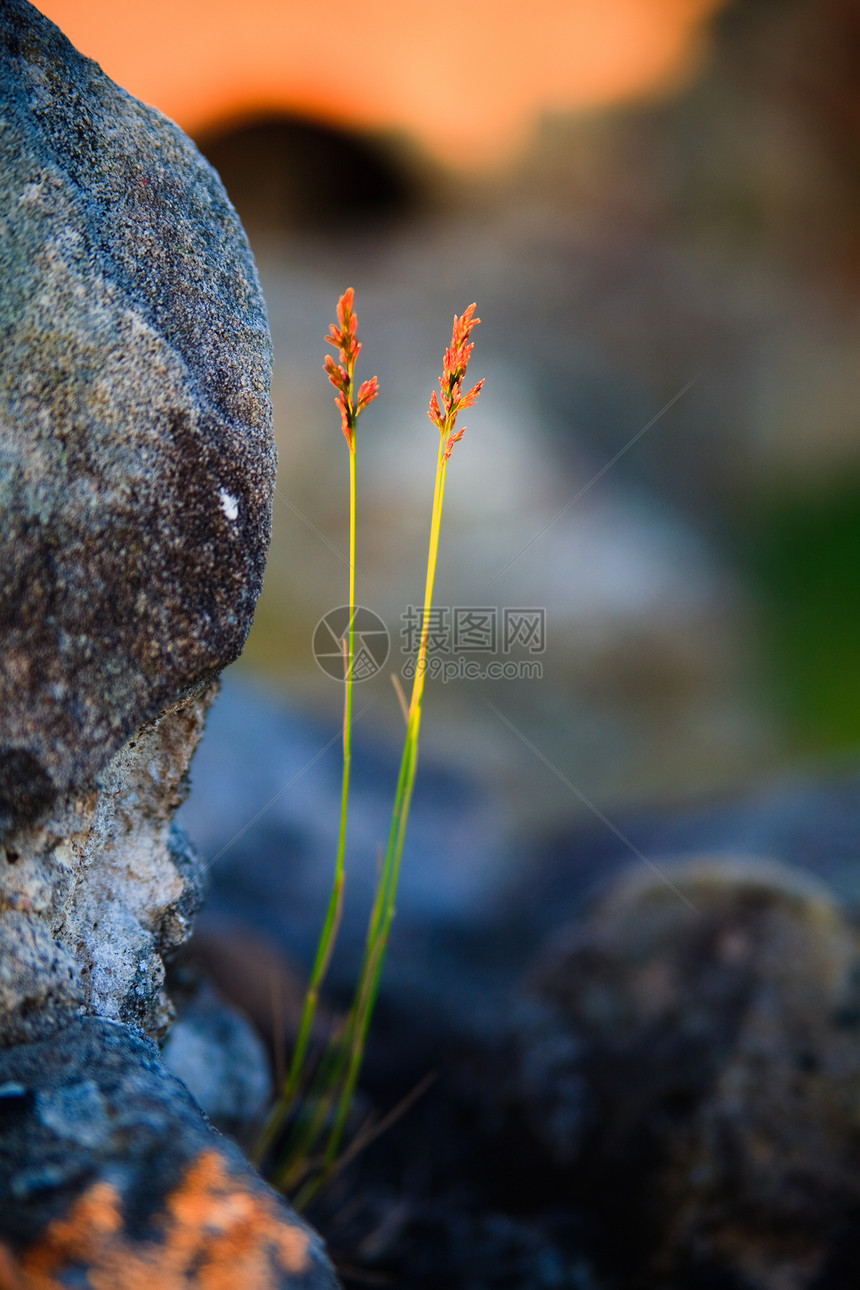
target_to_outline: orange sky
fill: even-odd
[[[155,104],[189,131],[229,116],[276,107],[295,110],[335,123],[406,130],[452,164],[491,164],[511,154],[525,139],[540,112],[594,106],[653,90],[682,78],[696,59],[700,21],[720,0],[461,0],[460,5],[432,0],[363,0],[355,5],[307,0],[158,0],[128,5],[112,0],[37,0],[37,7],[60,26],[81,51],[97,60],[115,80],[144,101]]]

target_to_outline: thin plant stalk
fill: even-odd
[[[354,643],[355,582],[355,447],[350,450],[349,498],[350,502],[349,546],[349,584],[348,621],[344,667],[343,761],[339,828],[334,877],[325,919],[304,1003],[303,1011],[287,1082],[288,1096],[296,1092],[305,1060],[313,1023],[318,1005],[320,989],[329,965],[341,919],[345,873],[344,863],[350,777]]]
[[[360,977],[353,1021],[349,1028],[350,1038],[348,1065],[335,1119],[325,1153],[325,1164],[329,1167],[335,1160],[351,1104],[362,1060],[369,1025],[378,991],[390,927],[394,915],[396,893],[416,770],[426,663],[429,620],[438,551],[446,461],[443,454],[444,440],[440,440],[429,549],[421,632],[407,720],[407,726],[384,862],[369,926],[365,958]]]
[[[258,1160],[265,1155],[287,1118],[301,1083],[319,1000],[320,991],[330,963],[342,915],[345,874],[345,850],[350,780],[354,647],[356,537],[356,474],[355,429],[358,415],[378,393],[377,377],[363,383],[353,400],[355,362],[361,347],[356,338],[357,316],[353,309],[354,293],[351,287],[339,300],[337,308],[338,326],[332,325],[326,340],[338,350],[341,364],[326,356],[324,369],[338,392],[336,404],[341,414],[341,427],[349,449],[349,561],[348,619],[345,641],[344,674],[343,759],[339,826],[334,875],[326,913],[307,989],[290,1068],[278,1100],[259,1138],[255,1154]]]
[[[394,916],[398,881],[416,772],[423,696],[426,677],[430,618],[438,554],[447,465],[453,446],[465,432],[454,427],[460,411],[473,405],[482,387],[482,380],[464,395],[462,383],[473,347],[469,333],[481,320],[474,318],[474,303],[454,322],[450,347],[445,351],[439,397],[433,392],[427,414],[440,433],[433,495],[421,631],[410,700],[406,712],[406,731],[388,837],[369,921],[362,964],[352,1005],[341,1027],[333,1035],[319,1065],[305,1105],[292,1128],[288,1149],[276,1172],[276,1182],[300,1189],[293,1202],[298,1209],[307,1204],[350,1154],[360,1149],[357,1141],[340,1160],[337,1154],[351,1107],[382,972],[390,928]],[[359,346],[356,340],[352,290],[338,301],[338,327],[331,327],[329,340],[340,352],[343,366],[328,357],[324,366],[337,393],[343,431],[350,448],[350,617],[347,630],[344,717],[344,769],[339,836],[334,883],[306,998],[293,1058],[283,1094],[267,1128],[267,1147],[291,1111],[291,1102],[301,1085],[319,993],[329,962],[340,919],[343,894],[343,863],[349,786],[353,650],[355,511],[354,431],[356,417],[377,392],[376,378],[360,387],[356,401],[352,402],[352,373]],[[323,1153],[314,1154],[328,1121],[332,1120]]]
[[[483,381],[463,395],[462,382],[471,353],[470,332],[481,321],[473,317],[475,305],[471,306],[459,320],[455,315],[450,349],[446,350],[440,382],[441,400],[433,393],[427,413],[440,432],[434,488],[421,629],[403,749],[386,851],[368,930],[365,952],[353,1006],[346,1026],[345,1075],[324,1158],[326,1170],[332,1169],[348,1117],[363,1057],[369,1025],[378,992],[391,923],[395,914],[396,894],[417,765],[423,693],[426,676],[430,615],[437,563],[446,474],[453,444],[462,437],[465,427],[456,432],[455,423],[459,412],[475,403]]]

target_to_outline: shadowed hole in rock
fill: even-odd
[[[200,132],[194,141],[218,172],[249,236],[291,233],[344,234],[345,230],[372,232],[416,216],[426,204],[425,186],[404,152],[392,143],[297,117],[282,115],[265,115]]]
[[[27,750],[19,748],[7,748],[0,751],[0,833],[7,831],[14,824],[26,824],[35,821],[52,802],[54,791],[50,778],[36,758]],[[7,859],[14,854],[7,851]]]
[[[20,1124],[23,1117],[32,1112],[35,1100],[33,1092],[20,1084],[13,1082],[0,1083],[0,1128],[6,1129]]]

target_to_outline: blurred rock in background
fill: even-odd
[[[488,381],[449,474],[437,596],[439,606],[540,606],[547,612],[541,679],[434,684],[423,739],[453,767],[480,766],[523,829],[585,809],[564,780],[603,806],[711,792],[811,755],[855,746],[860,730],[858,595],[851,572],[860,544],[855,356],[860,332],[856,270],[857,118],[853,88],[860,38],[850,4],[788,4],[732,3],[712,18],[698,72],[673,94],[575,115],[546,116],[518,160],[490,175],[448,171],[402,134],[364,134],[300,119],[263,117],[199,136],[238,207],[258,257],[276,346],[275,415],[281,469],[268,579],[244,662],[329,721],[339,719],[340,689],[316,668],[308,643],[318,618],[345,599],[346,460],[321,363],[323,338],[342,287],[355,285],[364,349],[358,371],[379,374],[383,393],[363,426],[359,448],[359,600],[383,616],[393,640],[387,672],[402,665],[403,616],[420,596],[435,444],[423,417],[453,313],[477,298],[482,319],[472,367]],[[387,676],[380,674],[361,691],[373,709],[360,718],[396,741],[400,716]],[[555,776],[516,732],[557,768]]]
[[[857,18],[849,2],[609,3],[580,31],[573,11],[486,24],[452,130],[443,76],[424,82],[423,14],[391,25],[384,0],[373,0],[356,42],[348,90],[333,72],[322,21],[295,0],[288,20],[250,1],[241,23],[227,5],[177,11],[157,2],[147,22],[98,7],[45,0],[107,67],[124,59],[129,84],[184,121],[223,175],[259,259],[276,344],[275,413],[281,459],[273,552],[245,666],[329,721],[339,716],[340,692],[315,666],[308,642],[320,617],[345,599],[346,462],[320,357],[337,297],[348,283],[357,287],[365,376],[378,371],[383,393],[362,430],[359,465],[359,598],[387,622],[399,670],[402,617],[420,596],[434,447],[424,416],[453,313],[476,298],[483,320],[473,366],[488,381],[450,475],[437,595],[438,606],[543,607],[547,629],[541,679],[434,683],[423,741],[452,764],[480,765],[524,828],[585,809],[572,791],[515,734],[519,732],[589,799],[608,808],[728,788],[764,771],[856,745],[860,734],[860,611],[853,573],[860,550],[854,356],[857,342]],[[386,675],[365,685],[380,735],[399,740],[399,712]],[[205,42],[190,35],[205,20]]]

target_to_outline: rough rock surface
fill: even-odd
[[[3,336],[0,405],[0,1044],[31,1036],[72,1009],[136,1023],[151,1034],[162,1034],[170,1019],[161,958],[185,938],[201,895],[201,865],[170,819],[185,794],[185,774],[214,690],[210,679],[241,650],[258,593],[268,539],[274,468],[269,399],[270,351],[265,312],[247,242],[217,177],[176,127],[117,88],[25,0],[9,0],[0,11],[0,314]]]
[[[182,1289],[193,1286],[216,1290],[332,1290],[337,1284],[318,1239],[256,1175],[235,1148],[208,1125],[183,1086],[165,1071],[154,1045],[128,1028],[94,1018],[76,1019],[50,1039],[4,1050],[0,1055],[0,1280],[4,1290],[48,1290],[58,1286]]]
[[[273,1097],[273,1083],[269,1055],[260,1037],[240,1011],[227,1005],[209,985],[203,985],[191,998],[177,1002],[180,1013],[162,1048],[162,1057],[167,1069],[184,1083],[208,1118],[222,1131],[250,1144]]]
[[[533,978],[530,1017],[523,1031],[520,1064],[521,1091],[529,1118],[552,1162],[610,1204],[619,1230],[627,1228],[629,1257],[647,1283],[686,1288],[702,1284],[780,1290],[842,1284],[837,1267],[860,1205],[860,945],[854,930],[825,888],[786,866],[715,859],[671,866],[669,884],[646,872],[626,876],[586,921],[568,930],[542,960]]]
[[[270,345],[263,300],[244,234],[215,173],[174,125],[115,86],[25,0],[4,0],[0,16],[0,318],[3,378],[0,387],[0,837],[45,818],[56,801],[90,789],[111,755],[181,693],[233,660],[242,648],[258,593],[269,535],[275,457],[270,432]]]
[[[198,740],[216,685],[209,683],[142,728],[106,765],[98,791],[64,802],[39,824],[19,829],[0,854],[0,1046],[38,1034],[69,1011],[87,1010],[109,1018],[132,1022],[155,1035],[163,1034],[173,1014],[164,990],[163,956],[185,941],[202,898],[202,862],[171,820],[187,792],[187,764]]]

